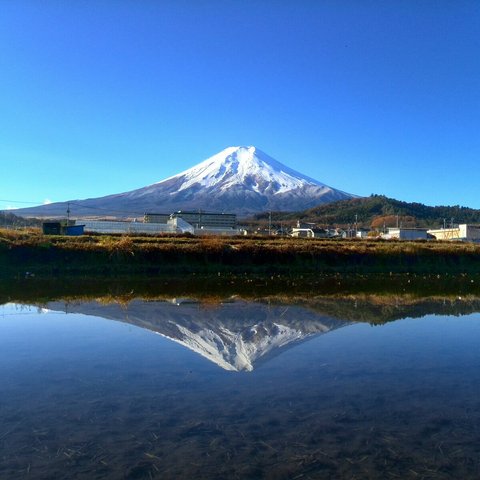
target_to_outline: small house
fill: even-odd
[[[48,235],[59,235],[78,236],[84,234],[84,229],[85,225],[78,225],[73,221],[65,221],[49,222],[42,222],[42,230],[43,234]]]
[[[326,238],[329,236],[329,232],[327,230],[320,228],[292,228],[291,236],[299,238]]]

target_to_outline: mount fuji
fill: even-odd
[[[134,299],[126,305],[115,303],[104,304],[97,301],[75,303],[56,301],[47,303],[43,306],[50,310],[84,314],[127,323],[156,333],[192,351],[228,371],[252,371],[260,364],[266,362],[282,352],[316,336],[321,335],[350,324],[350,322],[317,313],[305,307],[261,302],[247,302],[236,299],[222,303],[214,307],[205,308],[196,301],[189,299],[171,299],[171,301],[162,301]]]
[[[348,199],[356,196],[333,188],[300,173],[282,164],[254,146],[239,146],[227,148],[195,166],[174,176],[142,188],[123,193],[97,198],[70,201],[70,208],[73,216],[84,215],[142,216],[144,212],[154,212],[169,213],[180,210],[204,210],[229,212],[245,215],[266,211],[291,211],[302,210],[333,201]],[[67,201],[37,207],[18,209],[19,215],[64,216],[67,209]]]

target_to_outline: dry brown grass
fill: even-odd
[[[208,271],[217,267],[250,270],[276,268],[321,272],[344,271],[358,272],[379,271],[415,272],[475,271],[480,272],[480,245],[471,243],[428,241],[387,241],[367,239],[338,240],[322,239],[302,239],[271,237],[248,238],[216,237],[176,237],[172,236],[146,237],[122,235],[114,236],[102,235],[73,237],[61,236],[45,236],[37,232],[0,230],[0,261],[14,269],[14,263],[29,265],[53,264],[62,263],[61,267],[77,265],[82,269],[110,269],[114,267],[123,269],[162,268],[179,266],[183,269]]]

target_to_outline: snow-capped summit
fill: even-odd
[[[238,146],[227,148],[189,169],[166,179],[142,188],[123,193],[111,195],[105,197],[74,201],[75,215],[91,215],[99,212],[103,215],[130,216],[135,215],[139,216],[146,212],[169,213],[176,211],[199,210],[229,212],[244,215],[267,211],[299,211],[324,203],[351,198],[354,196],[326,185],[286,166],[271,157],[254,146]],[[64,215],[67,207],[67,201],[43,206],[17,210],[20,215]]]
[[[302,174],[282,164],[254,146],[236,146],[227,148],[189,169],[143,189],[145,195],[157,196],[163,205],[172,205],[173,210],[203,209],[234,212],[241,214],[250,214],[269,210],[280,211],[291,211],[307,209],[319,204],[354,197]]]
[[[183,182],[178,191],[184,190],[198,184],[208,188],[217,187],[224,192],[237,185],[247,185],[254,191],[258,193],[270,192],[274,194],[282,193],[311,184],[326,188],[324,184],[299,173],[275,160],[254,146],[239,146],[235,147],[229,147],[192,168],[165,180],[183,177]]]

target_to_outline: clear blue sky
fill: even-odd
[[[285,164],[330,185],[358,195],[383,194],[403,200],[427,203],[480,207],[480,5],[478,1],[259,0],[45,1],[0,0],[0,208],[25,205],[13,201],[38,202],[87,198],[126,191],[153,183],[188,168],[230,145],[254,145]]]

